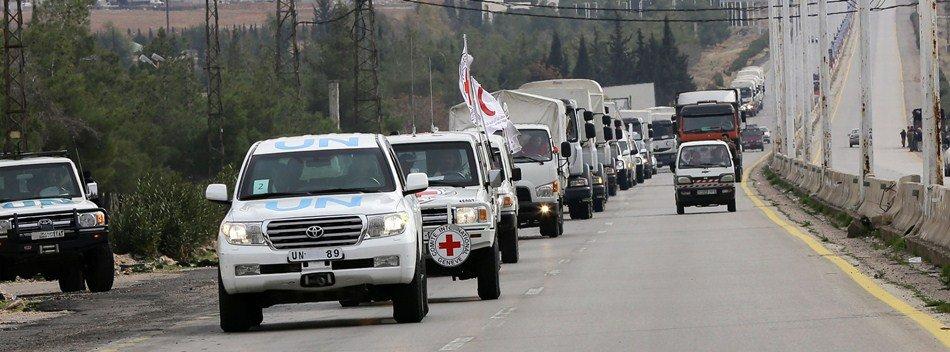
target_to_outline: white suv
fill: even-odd
[[[393,317],[398,322],[419,322],[428,312],[425,266],[423,260],[421,216],[415,194],[428,188],[428,180],[424,174],[410,174],[403,178],[392,150],[384,136],[371,134],[333,134],[272,139],[255,143],[245,157],[233,196],[229,196],[226,184],[208,185],[206,196],[209,200],[231,205],[218,234],[220,326],[225,332],[244,331],[262,323],[262,308],[280,303],[339,301],[344,305],[357,304],[362,301],[392,299]]]

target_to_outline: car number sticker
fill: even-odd
[[[446,267],[455,267],[465,262],[471,251],[471,241],[470,236],[465,230],[458,226],[454,225],[442,225],[431,232],[428,239],[428,249],[431,259],[441,266]]]

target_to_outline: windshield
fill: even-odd
[[[673,130],[673,126],[672,122],[668,121],[653,122],[653,135],[655,138],[660,140],[673,138],[675,134]]]
[[[522,148],[519,152],[513,154],[514,161],[517,163],[548,161],[552,160],[552,148],[548,132],[544,130],[534,129],[520,129],[518,138]]]
[[[635,132],[640,135],[633,137],[636,139],[642,139],[644,134],[642,130],[642,125],[639,120],[630,120],[628,124],[633,132]]]
[[[618,144],[614,143],[615,144],[610,144],[610,148],[611,152],[614,156],[619,156],[621,155],[620,148]]]
[[[620,148],[620,149],[626,151],[626,150],[630,150],[628,143],[626,140],[621,140],[617,142],[619,143],[618,144]]]
[[[761,137],[764,133],[761,129],[755,128],[751,128],[749,129],[744,129],[741,134],[742,138],[750,138]]]
[[[636,143],[638,150],[645,150],[646,148],[646,146],[644,142],[642,141],[637,141]]]
[[[81,197],[81,193],[70,163],[49,163],[4,167],[0,169],[0,201],[4,202],[33,199],[52,198],[72,198]]]
[[[735,126],[733,123],[733,115],[729,114],[730,115],[717,115],[695,116],[683,116],[682,120],[684,133],[709,132],[726,132],[734,130]]]
[[[380,149],[375,148],[307,151],[275,154],[264,154],[252,156],[244,173],[239,194],[241,200],[337,193],[355,193],[390,192],[396,190],[393,177],[385,157]]]
[[[462,187],[479,185],[476,164],[471,144],[466,142],[440,142],[434,143],[398,144],[393,146],[405,174],[414,173],[425,173],[428,177],[430,186],[439,186]]]
[[[750,99],[752,95],[752,92],[750,88],[739,88],[741,99],[743,99],[743,101]]]
[[[683,147],[679,155],[678,167],[683,169],[698,168],[721,167],[731,167],[732,163],[728,147],[720,144],[710,145],[691,146]]]

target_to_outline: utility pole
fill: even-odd
[[[5,97],[3,125],[5,129],[7,142],[4,149],[8,152],[11,146],[16,153],[26,149],[26,138],[23,134],[22,128],[28,118],[25,88],[23,84],[25,63],[22,39],[23,20],[22,13],[22,4],[20,0],[3,0],[4,9],[3,48],[4,70],[4,89]]]
[[[923,212],[928,215],[932,214],[933,206],[929,194],[933,185],[943,185],[943,164],[941,154],[941,129],[940,106],[939,69],[936,15],[937,11],[937,0],[920,0],[918,4],[920,57],[921,81],[923,99],[921,107],[923,136],[922,140],[923,164],[923,173],[922,182],[928,195],[925,199]]]
[[[275,56],[275,72],[280,83],[280,89],[277,90],[278,98],[282,97],[285,85],[290,84],[292,87],[292,94],[296,99],[299,95],[300,82],[299,75],[299,54],[296,37],[297,17],[295,6],[295,0],[276,0]]]
[[[784,103],[785,93],[784,66],[783,29],[782,22],[785,17],[781,12],[778,6],[780,0],[770,0],[768,9],[770,20],[770,42],[774,42],[774,50],[771,50],[772,57],[771,58],[773,69],[773,88],[771,91],[775,98],[774,111],[776,134],[776,138],[774,138],[775,148],[778,152],[787,155],[785,136],[785,124],[786,108]]]
[[[857,4],[859,15],[860,37],[861,85],[860,95],[861,101],[861,136],[860,143],[861,151],[860,170],[862,182],[861,191],[862,197],[866,191],[864,183],[868,177],[873,175],[873,152],[871,94],[870,87],[872,83],[870,56],[870,37],[869,0],[857,0]]]
[[[800,82],[799,89],[800,95],[801,117],[802,129],[803,133],[801,147],[801,155],[802,159],[809,163],[811,162],[812,130],[811,125],[811,98],[812,94],[810,89],[811,81],[810,67],[808,63],[808,47],[809,39],[807,18],[808,20],[808,0],[799,0],[798,34],[800,43],[800,57],[799,66],[801,69],[798,76]]]
[[[216,171],[213,166],[217,166],[219,171],[226,159],[224,146],[222,112],[223,108],[221,98],[221,68],[219,62],[220,51],[219,40],[218,4],[217,0],[205,0],[206,9],[205,16],[206,52],[206,70],[208,77],[207,97],[208,101],[207,122],[207,136],[209,149],[219,159],[215,161],[209,156],[209,176],[213,175]]]
[[[166,24],[165,28],[166,34],[167,35],[171,35],[170,22],[170,13],[169,4],[170,0],[164,0],[164,5]]]
[[[819,48],[821,60],[819,74],[819,119],[821,120],[822,138],[822,166],[825,171],[831,168],[832,159],[831,128],[829,110],[828,98],[830,94],[830,59],[828,51],[829,47],[827,36],[827,0],[818,0],[819,24]]]
[[[409,40],[409,51],[410,73],[410,101],[409,114],[411,115],[412,129],[412,134],[415,135],[417,131],[416,126],[415,102],[414,85],[415,81],[414,76],[414,66],[413,43],[413,34],[411,30],[408,32]]]
[[[783,72],[784,74],[782,90],[785,95],[784,101],[785,135],[785,144],[786,155],[790,157],[796,157],[795,136],[796,133],[795,126],[794,82],[792,58],[792,48],[794,44],[791,38],[791,31],[793,27],[793,23],[791,17],[790,0],[780,0],[782,3],[782,13],[783,59]]]
[[[428,74],[429,72],[428,79],[429,96],[430,110],[430,132],[434,132],[434,108],[433,95],[432,76],[432,72],[431,57],[428,57]]]
[[[339,131],[341,126],[340,125],[340,109],[339,100],[340,96],[339,85],[339,81],[335,80],[331,80],[329,83],[328,95],[329,101],[329,114],[332,121],[336,130]]]
[[[354,121],[348,126],[350,131],[365,127],[362,122],[376,122],[378,133],[383,133],[378,75],[379,65],[379,59],[376,44],[376,35],[375,18],[372,0],[356,0],[354,12],[354,24],[351,36],[355,48],[353,65],[354,77]]]

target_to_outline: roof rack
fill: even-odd
[[[11,159],[16,160],[28,158],[45,157],[68,157],[68,150],[60,150],[58,151],[45,151],[41,152],[19,153],[0,153],[0,159]]]

